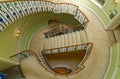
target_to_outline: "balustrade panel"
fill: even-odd
[[[43,8],[41,4],[41,1],[38,1],[37,5],[38,5],[39,12],[42,12],[43,10]]]
[[[19,15],[18,14],[13,7],[10,2],[5,2],[7,3],[3,3],[3,5],[8,12],[11,13],[11,14],[14,19],[15,20],[19,19]]]
[[[0,31],[2,31],[7,27],[5,26],[9,25],[8,21],[6,21],[6,20],[2,15],[1,13],[0,16]]]
[[[55,13],[68,13],[74,15],[74,16],[82,25],[82,26],[86,27],[87,23],[88,25],[88,20],[86,16],[78,9],[78,6],[73,5],[69,3],[54,3],[46,1],[16,1],[12,2],[6,2],[0,3],[0,11],[1,15],[5,18],[4,23],[2,21],[0,24],[2,27],[1,26],[1,31],[3,31],[3,27],[6,25],[10,24],[21,17],[26,16],[30,14],[31,14],[39,12],[45,12],[43,11],[47,12],[51,11]]]
[[[4,20],[6,24],[10,24],[15,21],[14,20],[14,19],[8,11],[9,10],[5,9],[5,6],[4,8],[3,3],[0,3],[0,15],[4,17],[7,21]]]
[[[22,6],[20,6],[18,1],[14,1],[16,2],[11,2],[11,4],[16,12],[17,14],[18,12],[19,18],[20,18],[24,16],[24,13],[21,7]]]
[[[30,11],[28,7],[27,9],[26,1],[18,1],[21,8],[24,14],[23,16],[26,16],[30,14]]]
[[[62,13],[67,13],[68,9],[67,5],[69,4],[61,4],[62,9]]]
[[[56,13],[61,13],[62,12],[62,8],[61,4],[56,4],[56,8],[55,6],[56,10],[55,14]]]
[[[77,13],[78,7],[70,4],[68,4],[68,11],[67,12],[75,16]]]
[[[78,9],[76,16],[75,17],[78,21],[82,21],[80,20],[81,14],[81,13]]]
[[[39,9],[37,3],[39,1],[32,1],[31,3],[33,7],[34,12],[37,13],[39,12]]]
[[[32,3],[32,1],[25,1],[26,6],[28,11],[28,14],[36,13]]]

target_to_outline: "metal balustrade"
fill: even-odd
[[[86,50],[86,53],[90,52],[91,46],[90,47],[91,43],[83,43],[85,44],[81,44],[69,46],[65,46],[57,48],[45,49],[44,48],[43,53],[49,54],[58,53],[67,52],[81,50]]]
[[[79,64],[78,65],[78,69],[74,71],[70,72],[72,73],[66,74],[61,74],[54,72],[54,71],[53,67],[52,69],[48,62],[46,57],[46,53],[44,49],[44,51],[42,51],[42,56],[41,56],[38,54],[37,54],[31,50],[26,50],[18,53],[14,55],[10,56],[10,58],[14,57],[18,57],[20,60],[25,59],[27,59],[29,57],[35,57],[35,58],[38,62],[46,71],[46,74],[48,72],[53,74],[56,75],[64,76],[64,75],[68,76],[69,75],[76,74],[77,73],[85,67],[84,64],[84,63],[88,57],[92,49],[93,44],[91,43],[85,43],[87,44],[83,44],[74,46],[65,47],[67,48],[74,47],[75,50],[76,46],[78,50],[80,50],[78,47],[80,46],[81,49],[83,49],[89,50],[89,52],[86,52],[86,54],[83,59],[81,63]],[[58,51],[60,50],[58,49],[57,49]],[[56,50],[55,48],[54,50]],[[44,72],[45,74],[45,71]]]
[[[81,28],[83,27],[81,26],[70,26],[63,23],[63,25],[61,26],[62,25],[56,26],[56,28],[48,31],[44,33],[46,39],[47,38],[53,37],[59,35],[57,36],[61,35],[66,34],[73,32],[80,31],[81,30],[85,30]],[[62,27],[64,26],[65,24],[65,27]]]
[[[46,59],[45,56],[38,56],[39,59],[41,63],[46,69],[51,70],[53,70],[51,68],[45,59]]]
[[[4,2],[0,3],[0,31],[4,31],[2,30],[6,29],[7,26],[15,21],[20,18],[26,16],[30,14],[41,12],[47,12],[62,13],[67,13],[73,15],[74,15],[75,18],[79,21],[81,25],[85,28],[87,24],[89,21],[85,14],[77,8],[79,7],[73,4],[67,3],[56,3],[45,1],[36,1],[38,0],[32,1],[32,0],[30,1],[18,1]]]
[[[41,64],[42,65],[46,68],[44,69],[53,70],[51,68],[45,59],[44,53],[43,55],[39,55],[34,52],[31,50],[26,50],[24,51],[23,51],[14,55],[10,56],[10,58],[15,57],[19,59],[19,61],[24,60],[22,59],[26,59],[31,56],[34,56]]]
[[[85,50],[86,51],[84,56],[80,63],[77,65],[78,69],[80,69],[80,70],[84,68],[84,64],[90,54],[91,51],[93,47],[93,43],[84,43],[86,44],[81,44],[69,46],[63,47],[58,48],[46,49],[42,51],[42,55],[43,53],[45,57],[45,62],[46,60],[48,64],[49,63],[47,57],[47,55],[55,55],[55,53],[59,55],[59,54],[64,53],[68,53],[69,56],[69,52],[75,51],[73,52],[77,51]],[[74,54],[75,53],[73,53],[73,54]],[[61,58],[61,55],[60,56]],[[64,61],[64,63],[65,63],[65,62]],[[50,67],[51,67],[51,66],[50,65]],[[74,72],[74,71],[73,70],[73,72]]]
[[[8,12],[11,13],[12,17],[14,17],[14,20],[13,21],[18,19],[19,17],[15,10],[11,5],[9,2],[5,2],[7,3],[3,3],[3,5]]]

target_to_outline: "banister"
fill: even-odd
[[[89,21],[86,15],[81,11],[77,5],[70,3],[62,3],[64,2],[60,3],[56,3],[49,1],[45,1],[43,2],[48,2],[52,4],[65,4],[72,5],[72,8],[76,7],[75,8],[76,13],[77,13],[79,10],[80,14],[81,12],[84,17],[85,22],[81,23],[83,22],[79,21],[79,18],[76,19],[80,22],[80,24],[84,26],[85,25],[86,27],[86,25]],[[13,1],[4,1],[0,2],[0,3],[11,2],[16,2],[16,0],[15,0]],[[73,12],[72,14],[68,11],[68,12],[64,12],[72,15],[73,15],[74,15],[75,18],[76,15],[75,16]],[[18,1],[29,1],[27,0],[17,0]],[[15,19],[14,16],[9,15],[13,18],[10,19]],[[1,28],[0,30],[3,31],[5,29]],[[40,0],[33,0],[35,1],[39,1]],[[6,27],[8,25],[3,25]],[[63,12],[58,12],[61,13],[65,13]],[[38,12],[36,11],[32,13]],[[54,6],[51,7],[54,8]],[[6,11],[6,12],[10,13],[7,11]],[[29,15],[29,14],[30,13],[26,14]],[[54,12],[53,9],[52,11]],[[5,18],[7,17],[2,17]],[[30,0],[32,1],[34,1],[32,0]],[[43,5],[42,7],[44,7]],[[24,16],[26,16],[25,14]],[[19,19],[18,17],[17,19]],[[42,2],[42,1],[41,0],[41,2]],[[48,5],[47,4],[47,6],[48,6]],[[68,7],[69,7],[69,6],[68,5]],[[70,7],[71,7],[71,6],[70,5]],[[39,8],[39,7],[38,6],[38,8]],[[22,8],[21,7],[21,9],[22,9]],[[68,9],[68,8],[67,7],[67,9]],[[56,9],[55,8],[55,10],[56,10]],[[22,17],[23,17],[23,16],[22,15]],[[11,23],[12,23],[12,22],[11,21]]]
[[[38,58],[37,54],[31,50],[25,50],[23,51],[18,53],[11,56],[9,57],[11,58],[16,56],[22,53],[28,52],[33,54],[33,55],[41,66],[47,71],[53,74],[61,76],[67,76],[72,75],[77,73],[83,69],[85,68],[84,64],[87,59],[89,55],[88,54],[86,58],[81,64],[82,68],[80,68],[68,74],[62,74],[56,73],[52,70],[53,69],[49,70],[45,67],[43,65]],[[91,44],[91,48],[90,53],[93,47],[93,43],[85,43],[87,44]],[[86,45],[84,44],[79,44],[76,46],[81,45]],[[72,46],[68,46],[66,47],[70,47]],[[43,57],[45,55],[44,53]],[[47,63],[48,65],[50,64],[48,63]],[[75,46],[77,45],[72,45]],[[43,54],[42,51],[41,53]]]
[[[55,32],[58,32],[64,30],[68,30],[76,27],[81,25],[83,24],[76,24],[78,25],[71,26],[67,28],[58,29],[61,27],[48,31],[49,32],[44,32],[44,34]]]
[[[89,56],[91,51],[92,51],[93,45],[93,43],[89,42],[90,43],[81,44],[70,46],[62,47],[62,48],[66,48],[67,47],[67,48],[76,46],[89,44],[91,45],[90,49],[89,54],[87,54],[85,58],[84,58],[80,64],[82,67],[83,68],[80,68],[68,74],[59,74],[54,72],[55,74],[63,76],[61,75],[63,75],[67,76],[78,73],[80,71],[85,68],[84,64],[86,60],[87,60]],[[54,48],[52,49],[46,49],[48,50],[61,49],[59,48]],[[41,52],[43,54],[44,54],[45,57],[46,55],[46,53]],[[45,51],[47,50],[42,50]]]
[[[40,63],[37,56],[36,53],[31,50],[27,50],[20,52],[9,57],[11,58],[14,57],[22,53],[29,52],[29,53],[32,53],[34,56],[36,58],[40,64],[42,65],[46,70],[52,73],[57,74],[57,73],[54,73],[55,72],[50,71],[44,67],[44,66]],[[85,19],[87,19],[87,21],[85,22],[85,25],[87,23],[90,21],[88,19],[86,16],[81,10],[80,11],[85,16]],[[66,74],[66,75],[70,75],[79,72],[80,70],[77,70],[69,74]],[[66,46],[66,48],[73,47],[73,46],[84,45],[84,44],[77,44],[77,45],[73,45],[73,46]],[[67,3],[67,4],[73,5],[75,6],[78,7],[79,7],[73,4]],[[5,2],[14,2],[14,1],[5,1]],[[80,24],[77,24],[78,26],[83,24],[80,23]],[[45,49],[45,50],[52,50],[52,49]],[[66,4],[66,3],[60,3],[60,4]],[[53,49],[59,49],[59,48],[53,48]],[[39,1],[39,0],[34,0],[34,1]],[[54,4],[59,4],[59,3],[54,3]],[[91,44],[91,43],[86,43],[86,44]],[[61,47],[61,48],[65,48],[65,47]],[[18,1],[21,1],[21,0],[18,0]],[[46,1],[46,2],[49,2],[49,1]],[[61,74],[58,74],[58,75],[61,75]],[[26,2],[27,0],[25,0]],[[50,2],[53,3],[53,2]],[[78,8],[77,8],[79,10]],[[93,44],[93,43],[92,43]]]
[[[25,50],[23,51],[18,53],[11,56],[9,57],[11,58],[16,56],[22,53],[26,53],[27,52],[31,53],[36,56],[38,55],[34,54],[36,53],[31,50]]]
[[[45,60],[45,61],[51,70],[53,70],[49,64],[46,57],[46,54],[41,52],[43,57]]]
[[[22,53],[27,52],[32,53],[33,55],[41,66],[47,71],[55,75],[65,76],[63,75],[67,76],[73,74],[74,74],[80,71],[80,69],[77,70],[69,74],[63,74],[55,73],[54,71],[50,70],[49,70],[45,67],[44,67],[42,63],[40,63],[38,58],[36,54],[35,54],[36,53],[31,50],[25,50],[23,51],[18,53],[11,56],[9,57],[11,58],[16,56]],[[43,54],[43,56],[44,56],[44,55]]]
[[[93,43],[91,42],[87,42],[89,43],[79,44],[74,45],[70,46],[67,46],[55,48],[48,49],[44,49],[44,51],[51,50],[59,49],[72,47],[77,46],[89,44],[93,45]]]

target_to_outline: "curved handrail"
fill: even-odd
[[[32,54],[36,59],[41,66],[47,71],[51,73],[55,73],[54,72],[49,70],[45,67],[43,65],[40,61],[37,55],[34,51],[30,50],[25,50],[23,51],[18,53],[11,56],[9,57],[11,58],[23,53],[27,53],[28,52]]]
[[[42,51],[52,50],[59,49],[72,47],[76,46],[89,45],[87,44],[91,45],[89,53],[86,53],[84,58],[83,59],[80,64],[82,67],[83,68],[80,68],[68,74],[60,74],[62,75],[66,75],[66,76],[74,74],[79,72],[80,71],[85,68],[84,64],[85,62],[88,58],[90,54],[90,52],[91,52],[93,47],[93,43],[89,42],[90,43],[80,44],[75,45],[71,46],[67,46],[58,48],[46,49]],[[43,56],[46,56],[46,53],[42,52],[40,52],[44,55]],[[45,57],[45,58],[46,58],[47,57]],[[48,63],[48,62],[47,61],[47,63]]]
[[[64,30],[68,30],[74,28],[78,26],[81,26],[83,24],[76,24],[78,25],[71,26],[67,25],[70,27],[65,28],[61,27],[62,29],[57,28],[44,33],[45,34],[54,32],[58,32]]]
[[[78,7],[78,6],[70,3],[54,3],[54,2],[50,2],[50,1],[43,1],[43,2],[46,2],[47,3],[48,2],[48,3],[51,3],[52,5],[59,4],[63,5],[64,4],[72,5],[72,8],[73,6],[76,7],[75,11],[78,11],[76,13],[80,12],[83,15],[83,18],[82,19],[84,19],[84,21],[80,21],[79,18],[76,16],[76,14],[74,15],[74,13],[73,12],[71,13],[69,11],[68,12],[66,11],[65,12],[64,11],[63,12],[61,11],[61,12],[55,12],[55,9],[57,11],[57,8],[60,8],[58,6],[56,8],[54,6],[50,6],[51,8],[50,9],[52,9],[52,12],[54,12],[54,13],[68,13],[68,14],[74,15],[74,17],[77,17],[76,19],[80,22],[80,24],[82,24],[83,26],[86,25],[89,21],[86,15]],[[2,10],[5,12],[5,13],[4,12],[2,17],[3,21],[5,20],[5,22],[8,22],[7,24],[4,24],[4,22],[0,22],[0,25],[2,25],[2,27],[0,28],[1,31],[3,31],[5,28],[2,28],[5,27],[13,22],[19,18],[31,14],[31,11],[29,11],[30,13],[28,13],[26,14],[26,13],[24,15],[22,15],[19,13],[16,10],[15,13],[17,13],[18,15],[21,15],[20,17],[18,17],[15,19],[15,16],[14,15],[13,16],[11,12],[9,12],[10,11],[10,9],[6,10],[6,9],[1,9],[1,12],[2,12]],[[18,0],[18,1],[3,1],[3,2],[0,2],[1,4],[6,2],[17,2],[22,0]],[[11,17],[11,19],[13,19],[13,20],[11,20],[11,21],[8,18],[6,18],[6,14],[9,15]],[[41,12],[41,10],[39,11],[36,10],[32,12],[32,14],[37,12]],[[46,6],[42,6],[42,8],[45,8],[47,6],[47,7],[49,7],[47,4]],[[22,8],[23,8],[23,6],[21,6],[21,8],[20,7],[18,8],[23,11]],[[40,2],[39,0],[34,0],[34,3],[35,1],[39,1]],[[27,1],[27,0],[23,0],[23,1]],[[39,6],[36,7],[39,8]],[[31,0],[32,2],[33,0]],[[34,5],[33,3],[32,5]],[[14,7],[12,6],[12,8]],[[61,8],[62,10],[63,8]],[[24,5],[27,6],[27,5]],[[69,6],[66,6],[69,7]],[[5,17],[4,14],[5,14]],[[20,6],[20,4],[19,5]],[[5,8],[5,6],[4,7]],[[7,8],[9,8],[7,7]],[[33,7],[35,9],[35,8]],[[25,13],[23,12],[23,13]],[[41,1],[42,2],[42,1]],[[27,8],[26,8],[27,9]],[[68,8],[67,8],[68,9]],[[5,10],[5,11],[4,11]],[[14,12],[14,11],[13,11]],[[10,21],[10,22],[9,22]],[[1,24],[2,23],[2,24]]]
[[[67,48],[71,47],[84,45],[89,44],[91,44],[93,47],[93,43],[91,42],[87,42],[89,43],[79,44],[78,44],[70,46],[59,47],[57,48],[45,49],[42,51],[53,50],[63,48]]]
[[[47,71],[53,74],[63,76],[67,76],[78,73],[80,71],[85,68],[84,64],[88,57],[89,57],[89,53],[86,58],[81,64],[82,68],[80,68],[68,74],[62,74],[56,73],[53,71],[46,68],[40,61],[36,53],[31,50],[25,50],[23,51],[18,53],[11,56],[9,57],[11,58],[23,53],[29,52],[30,53],[34,56],[40,65]],[[93,47],[93,43],[89,43],[87,44],[91,44],[91,47],[90,50],[91,48],[90,53]],[[80,45],[84,45],[86,44],[82,44]],[[74,46],[75,46],[75,45],[74,44]]]
[[[91,45],[89,53],[90,51],[91,53],[91,51],[93,47],[93,43],[89,42],[90,43],[79,44],[70,46],[66,46],[57,48],[45,49],[43,51],[53,50],[58,49],[66,48],[79,46],[87,45]],[[43,53],[43,52],[42,51],[42,53]]]

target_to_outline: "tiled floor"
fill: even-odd
[[[93,45],[93,49],[91,53],[91,54],[88,59],[85,63],[85,68],[81,71],[80,71],[77,76],[78,78],[76,79],[102,79],[105,73],[108,66],[109,58],[109,48],[111,44],[111,40],[109,39],[111,35],[110,35],[111,33],[108,34],[108,32],[104,30],[104,28],[102,24],[98,18],[90,11],[84,7],[81,6],[80,9],[83,11],[90,21],[88,25],[86,30],[88,35],[89,41],[92,42],[93,42],[94,46]],[[34,50],[34,51],[38,53],[44,48],[39,48],[42,47],[43,47],[43,41],[44,43],[43,37],[44,37],[42,32],[45,30],[43,30],[41,31],[35,35],[34,36],[31,42],[30,49]],[[116,33],[117,35],[117,30],[115,31]],[[36,42],[37,40],[37,44]],[[113,41],[114,43],[114,40]]]

